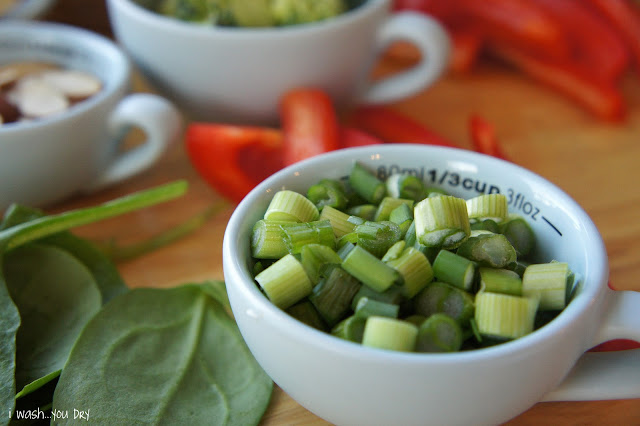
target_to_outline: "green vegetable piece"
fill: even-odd
[[[523,296],[535,298],[539,300],[539,310],[560,310],[565,307],[568,299],[566,295],[571,293],[567,290],[568,279],[571,273],[567,263],[563,262],[551,262],[544,264],[533,264],[528,266],[525,271],[522,280],[522,292]]]
[[[436,279],[443,282],[453,285],[466,291],[470,291],[473,285],[475,272],[475,264],[471,261],[465,258],[447,250],[440,250],[433,263],[433,272]]]
[[[91,273],[84,265],[66,251],[47,245],[31,244],[16,249],[4,256],[3,266],[7,288],[21,315],[21,325],[16,337],[16,388],[20,389],[37,380],[60,370],[64,366],[75,340],[88,320],[100,309],[102,302],[100,293]]]
[[[423,199],[425,194],[424,184],[417,176],[409,174],[399,174],[390,175],[385,182],[387,192],[391,197],[407,199],[417,202]]]
[[[374,217],[374,221],[385,221],[390,220],[390,215],[393,210],[402,205],[406,205],[411,208],[413,208],[414,200],[389,197],[384,197],[378,206],[378,208]]]
[[[476,309],[474,318],[480,333],[484,336],[502,339],[514,339],[525,335],[533,331],[535,317],[538,304],[537,299],[487,292],[479,292],[476,296],[475,301]]]
[[[272,382],[257,363],[246,346],[235,323],[217,300],[201,287],[209,284],[205,283],[200,285],[191,284],[169,289],[138,288],[116,298],[102,309],[87,325],[76,342],[55,391],[52,409],[73,412],[73,408],[86,407],[91,409],[91,421],[100,424],[196,424],[257,425],[267,407],[273,387]]]
[[[356,225],[350,220],[351,216],[331,206],[325,206],[322,210],[319,217],[319,221],[327,220],[329,221],[333,229],[336,238],[340,238],[349,233],[353,232]]]
[[[351,308],[355,311],[359,302],[362,298],[366,298],[390,304],[399,305],[403,303],[406,299],[402,293],[402,288],[398,285],[393,285],[383,292],[379,292],[366,285],[363,285],[353,298]]]
[[[388,221],[377,222],[367,221],[362,224],[355,227],[354,230],[358,237],[357,244],[371,253],[378,258],[382,258],[389,248],[399,241],[403,237],[399,227],[395,223]]]
[[[303,195],[293,191],[287,190],[282,190],[275,193],[263,217],[266,220],[270,220],[294,222],[311,222],[316,220],[319,216],[319,211],[313,203]]]
[[[483,194],[473,198],[466,200],[469,219],[473,220],[484,219],[489,219],[499,223],[505,220],[508,214],[508,208],[507,197],[503,194],[497,194]]]
[[[386,194],[386,188],[384,182],[379,179],[361,164],[357,162],[354,164],[349,176],[349,183],[355,192],[363,198],[369,203],[376,205],[380,203]]]
[[[495,293],[508,294],[516,296],[523,296],[523,282],[519,275],[515,272],[510,270],[481,267],[479,268],[480,282],[480,290]]]
[[[302,247],[300,260],[309,278],[314,285],[317,284],[321,277],[321,272],[324,266],[328,264],[341,264],[342,260],[336,252],[328,246],[319,244],[308,244]]]
[[[418,293],[430,283],[434,276],[430,262],[424,254],[418,250],[412,247],[407,247],[399,257],[385,262],[390,266],[399,272],[403,279],[402,287],[403,295],[410,299]]]
[[[285,310],[286,312],[293,317],[310,326],[321,331],[326,331],[328,330],[327,326],[318,312],[309,299],[304,299],[301,301]]]
[[[269,27],[275,25],[276,23],[275,17],[271,9],[271,2],[268,0],[254,0],[250,1],[236,0],[230,0],[229,5],[237,25],[244,27]]]
[[[323,179],[316,184],[311,186],[307,191],[307,198],[312,201],[321,212],[325,207],[329,206],[338,210],[342,210],[346,207],[348,200],[347,196],[341,183],[337,180]]]
[[[500,233],[500,228],[498,224],[494,220],[490,219],[485,219],[481,220],[470,221],[470,227],[471,231],[477,230],[481,230],[488,231],[494,233]]]
[[[383,316],[393,318],[397,318],[399,313],[399,306],[396,304],[387,303],[365,297],[361,297],[358,301],[356,306],[354,315],[359,318],[367,318],[371,316]]]
[[[503,234],[484,233],[470,238],[458,247],[457,254],[482,265],[494,268],[505,268],[510,264],[517,260],[517,255],[515,250]]]
[[[286,309],[310,294],[312,290],[312,284],[303,266],[292,254],[288,254],[271,265],[256,276],[255,279],[272,303],[282,309]]]
[[[441,313],[437,313],[432,315],[419,325],[418,333],[415,350],[418,352],[455,352],[460,350],[463,342],[463,331],[458,322],[446,314]]]
[[[180,20],[198,23],[209,23],[211,19],[209,8],[207,4],[208,0],[162,0],[157,8],[158,12],[166,16],[175,18]]]
[[[504,235],[512,245],[519,256],[525,257],[532,253],[535,247],[536,243],[535,235],[528,222],[522,217],[512,215],[504,222],[499,225],[499,232]]]
[[[415,313],[421,315],[428,317],[437,313],[443,313],[448,315],[457,321],[463,326],[466,326],[474,314],[474,299],[472,295],[465,291],[451,285],[436,281],[431,283],[414,297],[414,305]]]
[[[331,327],[344,318],[350,309],[351,301],[362,285],[359,281],[340,267],[334,267],[326,278],[322,279],[313,289],[309,299],[325,322]]]
[[[418,328],[415,324],[394,318],[375,316],[367,318],[361,345],[376,348],[406,352],[410,352],[414,350],[418,332]]]
[[[278,259],[289,253],[287,246],[284,240],[282,225],[295,222],[276,221],[259,220],[252,229],[251,244],[252,257],[259,259]]]
[[[340,322],[331,330],[331,334],[337,337],[361,344],[363,336],[366,322],[366,318],[360,317],[353,315],[346,318]]]
[[[414,220],[417,240],[422,244],[429,247],[441,247],[447,249],[455,248],[470,236],[470,228],[466,204],[464,199],[446,195],[442,196],[427,198],[416,204],[414,211]]]
[[[354,216],[367,220],[373,221],[377,210],[377,206],[370,204],[359,204],[361,205],[354,206],[347,209],[347,213]]]
[[[336,246],[336,240],[332,226],[328,220],[314,222],[296,223],[282,224],[281,228],[283,232],[283,240],[290,254],[299,254],[304,246],[310,244],[321,244],[333,248]]]
[[[394,284],[401,281],[401,277],[398,272],[358,245],[356,245],[346,256],[343,261],[342,266],[346,271],[362,282],[376,291],[381,292],[385,291]]]

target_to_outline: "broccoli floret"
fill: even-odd
[[[347,10],[347,6],[344,0],[272,0],[271,8],[274,21],[278,25],[291,25],[300,24],[318,21],[333,17],[343,13]]]

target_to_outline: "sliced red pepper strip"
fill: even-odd
[[[340,147],[345,148],[363,146],[374,145],[383,143],[383,141],[376,137],[362,130],[352,127],[348,127],[342,126],[340,129]]]
[[[629,50],[620,36],[607,20],[587,2],[580,0],[533,0],[549,15],[565,28],[566,34],[572,45],[573,56],[577,63],[583,65],[584,70],[596,78],[611,82],[617,79],[629,64]]]
[[[616,351],[634,349],[640,349],[640,342],[628,339],[615,339],[610,341],[604,342],[600,344],[589,350],[589,352],[601,352]]]
[[[393,110],[384,106],[364,106],[356,108],[347,118],[345,122],[349,125],[360,129],[383,140],[386,143],[411,143],[455,147],[456,145],[428,128],[420,123]]]
[[[319,154],[337,149],[339,145],[339,129],[337,116],[331,100],[327,93],[319,89],[309,88],[298,88],[285,93],[280,103],[280,116],[284,139],[283,159],[285,166]]]
[[[624,39],[633,56],[637,72],[640,73],[640,8],[634,6],[631,1],[625,0],[588,0],[592,5],[602,13],[609,21]]]
[[[492,45],[491,49],[497,56],[510,63],[536,80],[549,86],[571,98],[580,105],[602,119],[609,121],[620,121],[625,116],[626,106],[622,96],[618,89],[614,85],[599,81],[587,75],[579,68],[570,63],[554,61],[548,59],[535,56],[529,53],[506,46]]]
[[[507,159],[501,148],[493,125],[478,115],[472,115],[469,121],[471,140],[475,151],[503,159]]]
[[[454,27],[450,32],[452,43],[452,53],[450,59],[450,68],[453,72],[460,73],[466,73],[471,71],[476,63],[484,45],[484,36],[480,30],[470,26],[466,26],[461,28]]]
[[[472,18],[474,23],[490,38],[496,42],[550,57],[559,58],[567,57],[570,52],[570,46],[561,25],[549,16],[533,2],[529,0],[460,0],[460,12]]]
[[[261,181],[281,168],[283,163],[281,159],[283,144],[282,133],[278,130],[269,128],[205,123],[193,123],[188,126],[185,137],[185,143],[186,151],[192,164],[201,177],[219,194],[237,203]]]

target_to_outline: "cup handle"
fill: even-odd
[[[376,41],[376,58],[393,42],[403,40],[410,42],[416,46],[421,55],[421,61],[411,68],[375,82],[367,82],[358,99],[360,103],[371,104],[387,103],[416,94],[434,83],[447,68],[451,46],[450,39],[447,32],[441,24],[433,18],[414,12],[396,12],[386,21],[378,31]]]
[[[105,170],[84,188],[84,192],[91,192],[121,181],[147,169],[157,161],[173,140],[177,139],[182,127],[182,118],[177,109],[167,100],[157,95],[142,93],[128,95],[122,99],[110,115],[107,125],[109,134],[112,138],[112,153],[113,157]],[[132,127],[140,128],[146,136],[145,141],[140,145],[125,151],[120,151],[121,136]]]
[[[640,349],[630,349],[621,351],[603,352],[586,352],[578,361],[565,380],[555,389],[545,396],[544,401],[577,401],[615,399],[640,398]],[[607,302],[608,304],[602,326],[594,341],[594,346],[607,341],[617,339],[630,339],[640,342],[640,292],[626,291],[616,291],[608,289]]]

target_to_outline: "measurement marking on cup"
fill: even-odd
[[[555,225],[546,218],[547,217],[542,216],[542,219],[550,226],[561,236],[562,236],[562,234]]]

